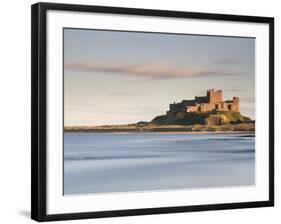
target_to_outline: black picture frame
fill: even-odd
[[[67,220],[93,218],[140,215],[185,212],[214,210],[247,208],[274,206],[274,18],[268,17],[263,17],[219,14],[201,13],[178,11],[171,11],[131,8],[110,7],[66,4],[42,3],[32,4],[31,23],[32,28],[31,33],[32,40],[31,57],[32,61],[31,68],[31,96],[32,94],[31,117],[32,136],[31,145],[32,149],[31,158],[31,218],[37,221],[44,221]],[[168,207],[137,209],[91,212],[60,214],[50,215],[46,213],[46,175],[46,146],[47,142],[46,137],[47,118],[46,109],[47,109],[46,100],[46,14],[48,10],[57,10],[81,12],[94,12],[129,15],[139,15],[143,16],[185,18],[212,20],[261,23],[269,25],[269,123],[269,200],[265,201],[203,205]]]

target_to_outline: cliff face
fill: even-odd
[[[182,111],[178,112],[170,113],[168,114],[155,117],[150,123],[158,125],[196,125],[194,124],[208,125],[212,126],[213,125],[232,124],[241,123],[249,123],[253,122],[250,118],[243,116],[242,116],[240,112],[226,111],[203,112],[191,112]]]

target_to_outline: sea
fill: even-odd
[[[89,194],[95,194],[125,192],[159,191],[181,189],[214,188],[255,185],[255,136],[252,134],[223,134],[211,133],[205,134],[183,133],[82,133],[64,133],[64,195]]]

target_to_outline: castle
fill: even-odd
[[[223,101],[223,92],[222,90],[218,90],[210,89],[212,90],[207,90],[207,95],[205,96],[195,96],[195,100],[182,100],[180,103],[176,103],[170,104],[169,111],[167,111],[167,115],[168,114],[179,111],[194,112],[200,112],[221,111],[229,111],[240,112],[240,106],[239,97],[235,97],[234,96],[232,100],[229,100]]]

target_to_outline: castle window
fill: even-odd
[[[232,110],[232,105],[228,105],[228,110]]]
[[[215,110],[218,110],[219,109],[219,105],[217,104],[215,104]]]
[[[201,112],[201,106],[198,106],[198,112]]]

